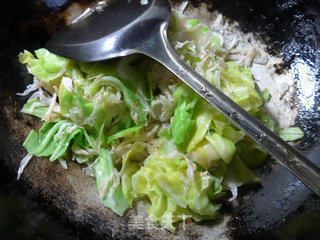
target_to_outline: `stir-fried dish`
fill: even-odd
[[[78,62],[55,55],[43,48],[32,53],[25,51],[19,55],[20,62],[26,65],[28,72],[34,76],[34,80],[21,95],[32,95],[22,109],[23,113],[33,115],[43,120],[43,124],[38,133],[32,130],[23,145],[29,154],[21,161],[18,177],[32,156],[47,157],[52,161],[59,161],[66,169],[68,162],[73,161],[83,165],[86,173],[95,178],[99,195],[103,204],[117,214],[122,215],[140,199],[150,200],[149,218],[172,232],[175,228],[172,224],[188,217],[198,221],[217,218],[221,200],[230,189],[232,198],[236,198],[238,186],[261,181],[251,170],[264,163],[268,154],[217,110],[207,103],[166,69],[154,60],[140,55],[136,55],[100,62],[88,63]],[[271,98],[267,90],[260,93],[255,89],[255,83],[250,70],[226,60],[228,50],[225,46],[223,36],[193,19],[189,19],[180,13],[174,11],[168,31],[170,42],[179,56],[206,79],[221,90],[251,114],[260,120],[272,130],[276,129],[274,122],[260,107]],[[288,128],[278,132],[286,140],[295,140],[304,136],[299,128]]]

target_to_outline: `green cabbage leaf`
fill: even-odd
[[[186,87],[185,85],[181,85],[175,92],[174,97],[178,99],[178,102],[174,114],[174,119],[172,125],[172,134],[174,143],[181,151],[185,151],[193,133],[195,126],[195,121],[193,118],[194,113],[196,104],[198,100],[198,95],[195,94],[191,89]]]
[[[72,141],[83,148],[93,147],[94,145],[92,138],[88,135],[84,128],[73,123],[69,122],[65,120],[60,120],[62,121],[46,123],[40,128],[38,135],[33,129],[29,134],[25,141],[24,141],[23,145],[29,153],[33,154],[40,157],[46,157],[50,156],[49,160],[53,161],[58,159],[62,157],[66,152],[69,146]]]
[[[32,99],[25,103],[21,111],[23,113],[35,116],[39,118],[44,119],[44,117],[47,111],[49,106],[47,105],[41,104],[41,102],[37,99]]]
[[[279,129],[277,132],[278,134],[283,140],[288,141],[294,141],[303,138],[304,134],[302,130],[298,127],[287,127],[289,128]]]
[[[122,216],[126,210],[130,207],[128,203],[123,194],[122,187],[120,180],[120,174],[115,167],[113,163],[112,157],[109,151],[102,149],[99,156],[93,166],[94,172],[96,179],[97,186],[100,197],[105,207],[109,208],[118,215]]]
[[[19,61],[23,64],[27,64],[27,68],[29,72],[40,80],[45,82],[49,82],[63,76],[67,69],[69,64],[70,64],[71,60],[61,57],[51,53],[47,49],[42,48],[35,51],[36,58],[33,54],[26,50],[22,53],[19,54]]]

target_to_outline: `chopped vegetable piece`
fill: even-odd
[[[294,141],[300,139],[304,136],[304,134],[300,128],[296,127],[291,127],[287,128],[281,129],[277,131],[278,134],[283,140],[288,141]]]
[[[224,137],[223,137],[217,133],[212,133],[214,134],[208,134],[207,133],[206,138],[209,142],[219,154],[222,159],[227,163],[231,163],[230,162],[234,155],[236,151],[236,148],[233,142],[228,139]]]
[[[267,89],[264,89],[264,91],[262,91],[261,96],[262,100],[266,103],[268,103],[270,101],[271,97],[271,96]]]
[[[97,186],[100,197],[104,205],[109,208],[117,214],[122,216],[125,211],[130,207],[124,196],[122,191],[122,187],[120,183],[120,176],[119,172],[115,169],[110,152],[106,150],[101,150],[101,153],[93,167],[94,169],[94,173],[96,177]]]

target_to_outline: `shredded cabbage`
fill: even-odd
[[[33,155],[48,157],[52,161],[58,160],[66,168],[68,160],[88,165],[85,170],[89,175],[95,177],[100,198],[103,204],[119,215],[123,215],[127,209],[133,206],[134,201],[144,198],[150,199],[151,204],[149,212],[151,220],[174,232],[174,223],[189,218],[199,221],[218,217],[221,198],[229,189],[235,199],[237,195],[237,188],[242,185],[262,181],[250,170],[264,163],[268,154],[233,124],[222,114],[202,99],[160,64],[147,57],[136,55],[101,62],[87,63],[80,63],[55,55],[44,49],[35,50],[35,56],[26,50],[19,54],[19,60],[35,78],[33,83],[20,95],[25,96],[35,91],[23,107],[21,112],[38,117],[45,121],[38,133],[32,130],[23,145],[29,153],[19,167],[18,178]],[[236,39],[227,46],[222,35],[212,30],[195,19],[189,19],[181,13],[174,12],[168,30],[169,40],[179,56],[199,73],[272,130],[278,129],[275,123],[261,108],[262,104],[270,100],[270,95],[266,90],[260,93],[256,90],[251,71],[226,60],[227,52],[238,43]],[[304,135],[298,127],[278,130],[279,136],[288,141],[297,140]],[[217,19],[217,24],[223,19]]]

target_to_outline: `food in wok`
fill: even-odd
[[[102,204],[120,216],[133,206],[133,202],[142,199],[150,200],[149,218],[172,232],[175,228],[173,223],[189,218],[199,221],[219,217],[220,201],[230,189],[232,195],[231,200],[237,197],[237,188],[242,185],[262,181],[250,170],[264,163],[268,154],[233,124],[221,113],[207,103],[160,64],[149,58],[139,55],[134,55],[106,61],[90,63],[78,62],[55,55],[44,49],[37,49],[35,55],[25,50],[19,56],[20,63],[26,64],[27,71],[34,76],[34,80],[21,95],[30,97],[21,111],[42,119],[44,123],[38,133],[33,129],[23,144],[28,153],[22,161],[18,173],[18,178],[33,156],[41,156],[48,157],[50,161],[59,161],[65,169],[69,161],[75,161],[83,165],[86,173],[96,178],[98,191]],[[298,127],[279,129],[275,123],[262,108],[263,103],[270,101],[270,95],[267,90],[257,92],[254,79],[249,68],[244,67],[254,60],[255,55],[244,55],[231,62],[229,53],[235,45],[235,40],[226,37],[217,29],[206,26],[195,19],[190,19],[181,13],[174,11],[168,31],[169,39],[175,50],[182,59],[210,82],[221,90],[251,114],[260,120],[287,141],[297,140],[304,135]],[[227,25],[219,24],[220,29],[227,28]]]

